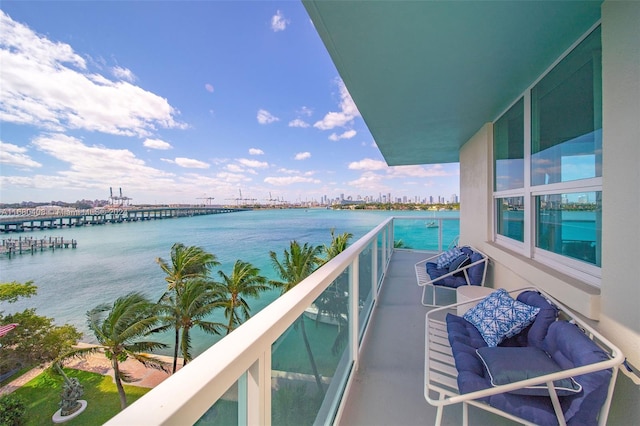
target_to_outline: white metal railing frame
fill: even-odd
[[[393,231],[394,217],[387,219],[292,289],[275,300],[246,322],[153,389],[126,409],[108,421],[106,425],[176,425],[193,424],[238,381],[239,424],[271,425],[271,355],[272,345],[304,312],[327,287],[344,271],[349,268],[350,295],[351,299],[349,317],[350,336],[349,349],[352,364],[356,365],[360,347],[357,292],[358,286],[358,265],[360,253],[372,245],[372,279],[373,308],[382,279],[388,266],[393,249]],[[381,249],[382,273],[377,272],[378,249]],[[377,237],[382,234],[381,248]],[[349,376],[344,386],[348,388]],[[355,368],[351,368],[351,375]]]

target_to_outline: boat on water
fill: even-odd
[[[434,213],[431,220],[426,223],[426,227],[429,228],[438,228],[439,226],[438,220],[437,222],[435,218],[435,213]]]
[[[312,305],[306,309],[305,308],[304,314],[306,317],[315,321],[319,321],[321,323],[337,326],[341,325],[337,318],[329,314],[324,312],[320,313],[318,309],[315,305]],[[347,317],[345,314],[341,314],[344,320],[343,324],[347,322]]]

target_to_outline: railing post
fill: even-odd
[[[267,426],[271,424],[271,350],[262,353],[258,360],[238,379],[238,425],[265,425]]]
[[[372,244],[372,260],[371,258],[372,272],[371,289],[372,299],[374,302],[377,300],[378,276],[378,240],[377,236],[375,240]]]
[[[359,351],[359,301],[359,257],[355,257],[349,268],[349,340],[351,359],[354,363],[354,369],[357,369],[359,357],[358,355]]]

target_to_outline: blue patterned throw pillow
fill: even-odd
[[[442,269],[448,267],[451,262],[458,257],[464,253],[455,245],[454,247],[443,253],[437,258],[436,265],[438,269]]]
[[[489,347],[496,347],[503,339],[514,336],[524,329],[533,322],[540,309],[515,300],[503,289],[499,289],[492,293],[464,314],[463,318],[475,326],[482,336]]]

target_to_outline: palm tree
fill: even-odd
[[[353,237],[353,233],[345,232],[339,235],[335,236],[335,228],[332,228],[330,232],[331,232],[331,244],[328,246],[324,245],[325,258],[323,263],[327,262],[341,253],[347,248],[349,240]]]
[[[133,292],[115,300],[114,305],[101,304],[87,312],[88,326],[95,336],[99,344],[94,347],[78,349],[68,353],[59,358],[56,362],[73,357],[79,357],[102,350],[111,363],[114,373],[114,379],[119,394],[121,410],[127,407],[126,397],[122,381],[130,381],[131,377],[124,371],[120,370],[120,363],[130,358],[134,359],[149,367],[167,371],[166,364],[147,353],[167,346],[163,343],[143,340],[143,338],[156,331],[155,327],[159,320],[156,314],[156,306],[140,293]]]
[[[307,242],[302,246],[295,240],[290,242],[290,246],[289,250],[284,250],[282,262],[278,260],[276,253],[270,250],[270,257],[275,270],[282,281],[269,280],[269,283],[276,288],[280,288],[282,294],[286,293],[311,274],[322,261],[319,257],[322,251],[322,246],[310,246]],[[303,315],[296,321],[299,325],[314,376],[320,393],[325,393],[306,332]]]
[[[165,273],[165,280],[168,284],[168,289],[172,290],[177,288],[179,292],[182,283],[186,280],[193,278],[199,278],[206,277],[213,266],[218,266],[219,264],[216,256],[197,246],[186,246],[181,243],[175,243],[171,249],[171,264],[159,257],[155,259]]]
[[[337,353],[348,338],[347,316],[348,312],[349,288],[348,275],[345,271],[336,280],[333,284],[329,287],[318,297],[314,303],[318,310],[317,320],[320,319],[322,314],[326,314],[338,322],[338,333],[332,347],[332,352]],[[325,245],[324,250],[325,254],[324,263],[326,263],[341,253],[347,248],[349,241],[353,236],[353,233],[345,232],[339,235],[335,235],[335,229],[331,228],[331,242],[329,246]]]
[[[212,267],[219,265],[216,256],[197,246],[186,246],[181,243],[175,243],[171,248],[171,259],[170,263],[159,257],[155,260],[166,274],[165,280],[168,284],[168,291],[174,291],[173,305],[176,309],[180,306],[177,302],[185,282],[192,279],[198,279],[207,277]],[[174,350],[173,371],[175,373],[177,367],[178,347],[180,339],[181,321],[176,320],[173,324],[175,328],[174,342],[175,342]],[[174,312],[168,315],[177,319],[183,316],[178,312]],[[164,308],[165,319],[169,309],[166,305]],[[161,299],[169,296],[163,295]]]
[[[225,315],[229,320],[227,327],[227,334],[229,334],[232,330],[250,317],[250,307],[245,297],[256,297],[262,292],[269,289],[266,278],[260,275],[259,269],[251,264],[237,259],[230,277],[222,271],[217,271],[223,281],[217,285],[219,293],[224,294],[222,302],[225,308]]]
[[[205,320],[214,309],[223,306],[220,295],[217,291],[214,283],[201,279],[189,279],[181,283],[181,291],[168,291],[161,297],[158,306],[162,321],[165,325],[162,329],[173,327],[175,331],[174,356],[172,373],[176,372],[177,367],[178,347],[183,359],[183,367],[192,359],[190,352],[191,346],[190,331],[193,327],[197,327],[209,334],[220,334],[226,327],[223,323]]]

